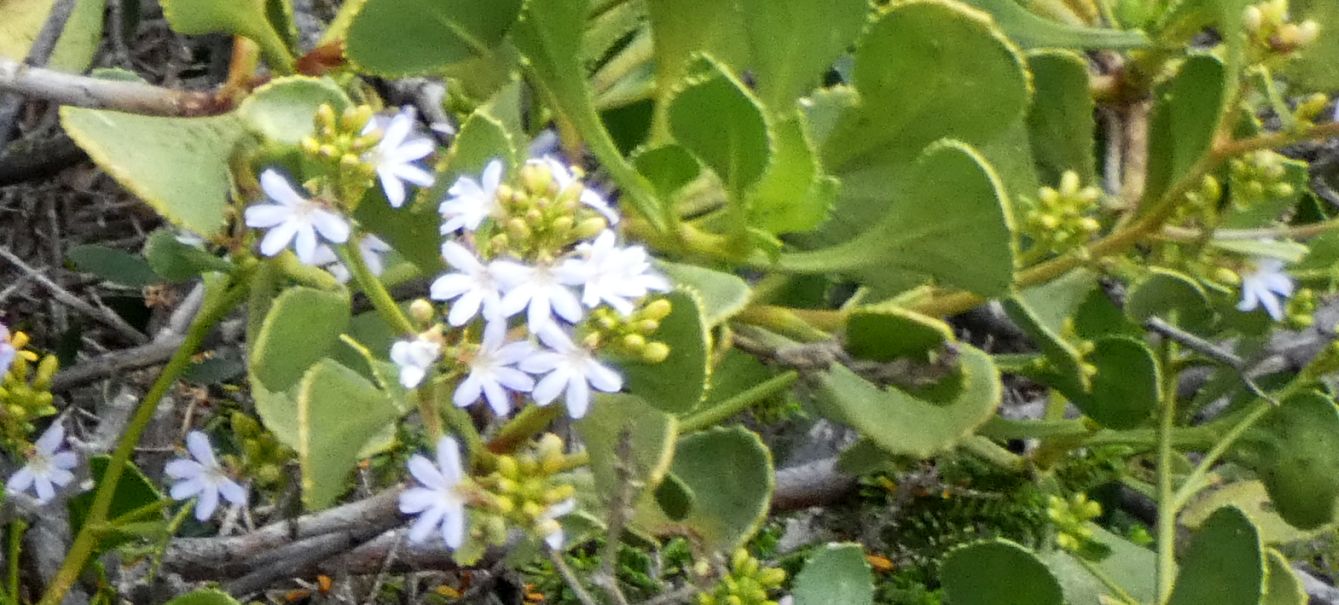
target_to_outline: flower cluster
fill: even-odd
[[[1301,22],[1293,22],[1289,16],[1289,0],[1267,0],[1245,7],[1243,15],[1243,23],[1250,40],[1254,46],[1268,52],[1283,54],[1290,53],[1310,44],[1318,38],[1319,26],[1315,21],[1309,19]]]
[[[698,594],[697,601],[698,605],[778,605],[779,601],[772,598],[772,594],[779,590],[786,577],[784,569],[765,566],[757,559],[741,548],[733,553],[728,571],[712,591]]]
[[[1092,216],[1101,198],[1101,191],[1093,186],[1082,187],[1079,175],[1072,171],[1066,171],[1062,176],[1057,188],[1041,187],[1034,207],[1026,213],[1025,233],[1033,239],[1038,248],[1056,252],[1062,252],[1082,244],[1100,229],[1100,223]]]
[[[0,324],[0,441],[11,447],[25,443],[27,437],[34,429],[33,422],[37,420],[57,413],[50,390],[59,365],[58,357],[49,354],[44,356],[26,349],[29,339],[22,331],[11,333],[4,324]]]

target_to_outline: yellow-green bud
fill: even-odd
[[[669,300],[661,297],[646,304],[640,311],[638,315],[643,318],[657,321],[662,320],[669,315],[672,310],[672,306]]]
[[[54,355],[47,355],[40,361],[35,374],[33,385],[38,388],[43,390],[48,389],[54,376],[59,368],[59,359]]]
[[[646,338],[640,334],[628,334],[623,337],[621,341],[621,345],[628,350],[633,352],[637,352],[647,345]]]
[[[657,364],[666,360],[671,352],[669,346],[662,342],[656,341],[654,342],[648,342],[641,352],[641,357],[644,362],[652,364]]]
[[[419,298],[410,303],[409,310],[409,314],[413,320],[421,324],[426,324],[432,321],[436,313],[435,308],[432,303],[425,299]]]
[[[594,237],[606,229],[607,225],[607,221],[602,217],[597,216],[587,218],[577,223],[573,231],[573,236],[578,239],[588,239]]]
[[[786,577],[786,572],[780,568],[768,568],[761,571],[758,576],[758,580],[764,586],[770,588],[779,587],[784,581]]]

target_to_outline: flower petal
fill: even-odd
[[[219,491],[217,486],[211,485],[207,485],[200,491],[199,498],[195,506],[195,518],[199,521],[203,522],[209,519],[218,508],[219,500]]]
[[[186,445],[190,455],[206,467],[218,467],[217,462],[215,458],[211,443],[206,435],[202,432],[197,430],[189,433],[186,438]]]
[[[281,204],[289,206],[295,206],[306,201],[305,197],[298,193],[287,178],[274,169],[267,169],[261,173],[259,180],[263,192],[271,199]]]
[[[460,481],[464,473],[460,455],[460,448],[456,440],[449,436],[442,436],[436,444],[437,460],[441,473],[448,485],[454,486]]]
[[[418,454],[414,454],[406,464],[413,477],[426,487],[431,488],[439,488],[447,484],[445,478],[438,468],[427,458]]]

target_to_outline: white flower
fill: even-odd
[[[499,206],[496,194],[502,178],[503,164],[501,160],[494,159],[486,165],[479,181],[467,176],[462,176],[448,189],[447,198],[439,205],[439,211],[444,220],[440,232],[444,235],[455,232],[463,228],[469,231],[475,231],[484,220],[499,211]]]
[[[16,357],[18,352],[11,340],[11,333],[4,324],[0,324],[0,379],[5,375]]]
[[[186,438],[187,449],[193,459],[181,458],[170,461],[165,468],[165,474],[176,481],[170,488],[170,496],[176,500],[185,500],[198,496],[199,500],[195,507],[195,518],[202,522],[210,518],[218,506],[220,494],[227,500],[236,505],[245,505],[247,501],[246,490],[227,475],[216,459],[211,445],[206,435],[199,431],[192,431]]]
[[[374,166],[383,190],[392,207],[397,208],[403,205],[406,198],[405,181],[423,188],[434,184],[433,175],[414,163],[431,154],[435,146],[431,139],[416,135],[413,130],[415,117],[412,110],[403,110],[392,117],[377,116],[370,120],[364,129],[363,134],[368,134],[376,130],[382,130],[382,137],[375,147],[364,155],[363,159]]]
[[[551,506],[540,515],[540,522],[555,520],[572,512],[576,509],[576,501],[570,498]],[[557,528],[544,537],[545,542],[552,550],[557,551],[561,550],[565,541],[565,533],[559,523]]]
[[[486,325],[480,346],[468,363],[470,370],[468,375],[458,386],[454,393],[453,400],[458,407],[465,407],[474,403],[483,396],[496,415],[503,416],[510,411],[510,400],[507,391],[528,392],[534,387],[534,380],[528,375],[512,366],[535,354],[535,348],[527,341],[505,343],[506,327],[505,322],[495,321]]]
[[[341,244],[348,240],[350,228],[346,220],[336,213],[325,208],[321,203],[307,199],[294,189],[287,179],[274,170],[265,170],[260,176],[261,186],[266,196],[275,203],[258,204],[248,207],[245,212],[245,222],[249,227],[269,229],[261,243],[260,250],[266,256],[276,255],[294,241],[296,254],[303,263],[313,264],[318,245],[317,234],[330,243]]]
[[[448,314],[448,322],[453,326],[462,326],[482,311],[485,320],[491,321],[500,317],[501,283],[495,271],[496,262],[486,266],[468,249],[453,240],[442,243],[442,257],[457,271],[440,276],[430,285],[430,296],[435,300],[455,300]]]
[[[1254,271],[1242,276],[1241,290],[1242,298],[1236,308],[1241,311],[1251,311],[1262,305],[1268,314],[1276,321],[1281,321],[1284,317],[1283,301],[1294,293],[1294,283],[1283,269],[1284,261],[1271,258],[1262,258],[1257,260]]]
[[[433,365],[440,356],[441,350],[441,343],[421,337],[412,340],[395,342],[392,346],[390,353],[390,358],[399,368],[400,372],[399,376],[400,382],[405,388],[414,388],[421,383]]]
[[[601,194],[583,183],[583,189],[579,201],[601,213],[610,225],[616,225],[620,219],[618,215]],[[549,156],[539,159],[530,159],[528,163],[542,162],[548,165],[551,171],[558,190],[560,191],[572,183],[578,180],[567,165]]]
[[[412,456],[407,465],[411,473],[423,487],[412,487],[404,491],[399,497],[399,507],[402,513],[419,516],[411,526],[408,536],[412,542],[421,542],[440,527],[441,536],[448,548],[457,549],[464,543],[466,516],[464,505],[466,501],[457,488],[464,478],[458,444],[453,438],[444,436],[437,442],[437,466],[421,454]]]
[[[536,385],[532,392],[532,396],[538,405],[545,406],[555,400],[560,393],[565,393],[565,402],[571,418],[582,418],[589,407],[591,388],[604,392],[615,392],[621,389],[623,384],[622,377],[615,371],[597,361],[591,351],[574,343],[560,328],[551,324],[538,333],[539,339],[552,350],[534,353],[520,363],[520,369],[533,374],[546,374]]]
[[[381,275],[385,269],[384,255],[390,252],[393,248],[387,243],[375,235],[367,234],[359,243],[359,248],[363,258],[370,272],[374,275]],[[334,249],[327,245],[319,245],[309,264],[323,268],[330,273],[341,283],[347,283],[351,278],[351,273],[338,256]]]
[[[59,449],[64,445],[64,430],[59,420],[51,425],[37,440],[26,464],[6,481],[6,490],[11,493],[20,493],[33,486],[39,503],[45,503],[55,496],[55,487],[62,487],[70,483],[74,477],[71,471],[77,464],[77,457],[72,451]]]
[[[582,302],[592,309],[603,301],[625,316],[630,315],[634,309],[633,302],[645,296],[651,291],[668,291],[672,286],[666,278],[653,272],[646,250],[640,246],[618,247],[614,232],[605,229],[592,243],[583,243],[577,246],[577,251],[581,258],[570,259],[564,262],[567,271],[582,276],[583,282]]]
[[[554,323],[553,314],[575,324],[584,315],[580,302],[570,286],[582,284],[583,276],[562,266],[539,265],[533,266],[509,260],[500,260],[492,263],[493,271],[502,284],[505,294],[502,299],[500,308],[502,315],[509,317],[527,309],[527,321],[530,332],[537,333],[545,327]]]

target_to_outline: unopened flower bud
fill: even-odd
[[[669,315],[672,310],[672,304],[667,298],[658,298],[646,304],[638,313],[638,316],[642,318],[657,321],[662,320]]]
[[[641,352],[641,359],[645,362],[651,364],[657,364],[666,360],[671,352],[669,346],[665,343],[656,341],[647,343]]]
[[[1243,24],[1246,30],[1251,33],[1257,32],[1261,27],[1263,23],[1263,14],[1259,7],[1255,5],[1251,5],[1246,7],[1243,14]]]
[[[620,345],[630,351],[637,352],[644,348],[647,344],[646,338],[640,334],[627,334],[622,339]]]
[[[578,223],[575,227],[573,235],[578,239],[589,239],[594,237],[603,231],[607,228],[607,221],[602,217],[597,216],[584,219]]]

